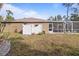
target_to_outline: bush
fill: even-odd
[[[22,35],[18,33],[14,33],[10,35],[8,39],[9,40],[15,41],[19,40],[23,40],[24,39]]]
[[[21,34],[22,34],[22,30],[18,32],[20,33]]]
[[[0,39],[8,39],[8,38],[10,34],[9,32],[4,32],[0,34]]]
[[[16,34],[18,32],[16,28],[15,31]]]

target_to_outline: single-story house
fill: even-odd
[[[6,23],[6,28],[5,26],[4,32],[7,32],[5,31],[13,33],[14,32],[19,32],[17,33],[22,32],[22,34],[26,34],[29,35],[34,34],[38,34],[44,31],[46,32],[44,33],[48,33],[48,21],[47,21],[43,19],[35,18],[26,18],[22,19],[17,19],[13,21],[9,22],[6,21],[2,23]]]
[[[29,35],[34,34],[38,34],[43,32],[47,34],[52,33],[59,33],[60,32],[61,33],[65,31],[68,32],[79,32],[79,22],[73,21],[74,22],[70,21],[65,24],[65,22],[63,21],[49,21],[44,19],[34,18],[26,18],[22,19],[17,19],[13,21],[9,22],[6,21],[1,23],[5,23],[6,25],[4,29],[4,32],[7,32],[5,31],[13,33],[14,32],[16,32],[21,33],[25,35],[25,34]]]

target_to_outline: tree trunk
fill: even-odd
[[[66,26],[69,16],[69,6],[67,6],[67,18],[65,22],[64,29],[65,34],[67,30],[66,31]]]
[[[67,6],[67,20],[68,22],[69,12],[69,6]]]

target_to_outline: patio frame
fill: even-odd
[[[52,24],[52,31],[50,32],[55,33],[79,33],[79,21],[50,21],[49,24]],[[58,24],[56,23],[63,24],[62,29],[59,29],[61,28],[59,26],[61,25],[57,25]],[[55,31],[54,32],[54,28],[57,26],[56,30],[58,31]],[[56,26],[54,26],[54,22],[56,24]],[[59,31],[61,30],[62,30],[63,31]]]

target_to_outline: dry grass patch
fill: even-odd
[[[24,36],[20,34],[13,34],[15,35],[10,35],[9,40],[11,41],[12,45],[10,53],[7,55],[43,55],[41,56],[46,55],[79,55],[79,35],[77,34],[48,34],[38,35]]]

